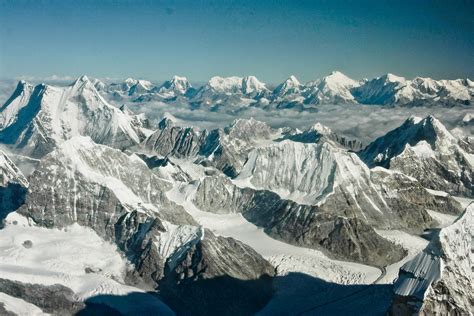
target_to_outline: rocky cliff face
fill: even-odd
[[[456,222],[440,231],[438,236],[420,253],[412,260],[406,263],[400,270],[399,277],[394,285],[394,297],[390,311],[391,315],[411,315],[415,313],[422,315],[471,315],[474,308],[474,298],[472,289],[473,279],[472,269],[474,260],[473,252],[474,222],[473,214],[474,206],[471,204]]]
[[[191,127],[183,127],[175,126],[173,122],[169,119],[165,118],[158,124],[158,130],[146,138],[143,145],[146,149],[163,156],[174,156],[180,158],[192,157],[198,154],[201,145],[206,135],[204,132],[200,132]]]
[[[0,228],[1,228],[3,219],[7,216],[7,214],[15,210],[24,203],[26,192],[29,184],[26,178],[13,162],[9,158],[6,154],[0,151],[0,223]]]

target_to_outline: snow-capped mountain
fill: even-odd
[[[415,77],[412,81],[392,74],[388,74],[369,81],[351,90],[356,102],[367,104],[396,105],[431,105],[435,104],[448,105],[469,105],[471,101],[474,91],[472,86],[472,82],[468,79],[464,80],[434,80],[430,78]]]
[[[191,85],[188,81],[186,77],[182,77],[174,75],[172,79],[165,82],[159,87],[152,90],[152,91],[163,95],[166,97],[173,97],[181,95],[185,95],[192,86]]]
[[[110,145],[119,148],[124,148],[134,144],[138,144],[145,136],[146,130],[140,125],[143,119],[122,111],[111,105],[99,94],[94,85],[86,76],[82,76],[69,86],[59,87],[42,84],[35,87],[24,82],[20,82],[13,94],[0,110],[0,140],[15,150],[34,157],[40,157],[54,149],[54,147],[66,140],[78,135],[90,136],[96,142]]]
[[[406,103],[412,101],[413,90],[407,84],[406,79],[389,73],[383,76],[368,81],[356,88],[352,91],[355,100],[360,103],[369,104],[378,104],[383,105],[399,103]]]
[[[398,279],[394,285],[394,298],[390,311],[392,315],[418,314],[427,315],[471,315],[474,308],[474,297],[472,289],[473,281],[472,264],[474,260],[472,241],[474,237],[474,205],[471,204],[457,221],[451,225],[442,229],[426,248],[411,260],[401,267]]]
[[[191,99],[191,103],[207,106],[214,110],[218,109],[221,107],[246,107],[252,104],[257,104],[259,100],[264,98],[266,96],[270,95],[270,91],[266,88],[265,84],[261,82],[254,76],[248,76],[243,78],[234,76],[230,77],[226,77],[214,76],[207,83],[197,90],[195,95]]]
[[[266,88],[266,85],[258,80],[255,76],[247,76],[242,79],[242,93],[245,95],[252,97],[257,97],[267,95],[271,92]]]
[[[300,94],[304,87],[294,75],[292,75],[282,83],[277,86],[273,91],[273,94],[276,99],[288,99],[292,100],[298,98],[299,94]]]
[[[283,138],[288,139],[293,141],[305,143],[317,143],[321,138],[329,140],[341,145],[345,148],[352,151],[358,151],[364,148],[363,144],[359,141],[355,139],[349,139],[343,136],[341,136],[335,133],[329,128],[319,123],[316,123],[308,129],[303,131],[287,135]]]
[[[109,86],[109,90],[113,92],[117,92],[125,95],[132,96],[137,96],[137,95],[149,92],[153,88],[153,84],[150,81],[138,79],[128,78],[123,81],[124,82],[114,84],[114,83]]]
[[[345,154],[342,149],[326,144],[319,145],[295,143],[285,141],[280,145],[272,145],[256,149],[249,154],[249,158],[238,177],[232,181],[222,176],[209,176],[201,179],[190,195],[193,203],[201,210],[218,214],[240,213],[249,221],[265,229],[266,233],[273,237],[295,245],[319,249],[323,248],[332,256],[344,260],[369,262],[378,266],[399,260],[404,254],[403,250],[378,235],[373,229],[400,229],[411,232],[420,231],[437,224],[435,220],[427,213],[426,209],[457,214],[461,211],[458,203],[448,197],[440,198],[429,193],[415,179],[384,169],[369,171],[355,154]],[[317,157],[322,157],[324,161],[319,161]],[[351,251],[352,246],[359,250]],[[258,158],[253,157],[258,151]]]
[[[191,107],[204,106],[213,111],[229,109],[232,113],[237,108],[245,108],[250,105],[266,109],[292,108],[300,110],[311,110],[322,104],[359,104],[402,106],[428,106],[438,105],[450,107],[455,106],[470,106],[474,93],[474,83],[469,79],[442,80],[420,77],[409,79],[389,73],[373,79],[355,80],[338,71],[334,71],[324,77],[302,84],[293,74],[271,91],[254,76],[239,77],[235,76],[226,77],[214,76],[206,84],[195,90],[185,77],[176,76],[159,86],[154,86],[151,82],[144,80],[128,79],[123,82],[106,84],[101,82],[96,82],[96,88],[108,99],[116,100],[131,99],[136,102],[158,101],[173,104],[187,104]]]
[[[351,92],[351,90],[359,86],[361,84],[338,71],[334,71],[329,75],[321,79],[307,83],[306,86],[307,88],[305,94],[307,94],[305,103],[318,104],[331,104],[352,103],[356,103],[355,99]]]
[[[402,172],[419,180],[427,188],[444,191],[459,195],[474,196],[473,180],[474,176],[474,157],[469,148],[469,144],[451,134],[440,121],[431,115],[423,119],[414,116],[406,120],[404,124],[376,140],[359,153],[362,159],[370,166],[381,166]]]

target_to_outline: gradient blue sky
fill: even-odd
[[[214,75],[255,75],[267,83],[277,83],[294,74],[303,81],[317,78],[337,69],[354,78],[373,77],[389,72],[408,77],[419,75],[440,78],[474,77],[474,1],[336,1],[299,1],[295,0],[265,1],[160,1],[142,0],[126,1],[18,0],[14,1],[0,0],[0,77],[67,75],[72,76],[87,74],[93,77],[123,78],[128,76],[158,80],[168,79],[174,74],[184,75],[194,81],[204,81]]]

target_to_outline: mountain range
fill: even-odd
[[[224,128],[205,129],[182,125],[168,115],[154,126],[142,115],[111,104],[123,98],[186,102],[192,107],[207,106],[216,110],[223,107],[258,105],[268,109],[331,103],[412,104],[434,97],[439,103],[469,105],[473,86],[470,80],[438,81],[423,79],[408,80],[390,75],[367,81],[355,81],[336,71],[329,76],[303,85],[293,76],[272,91],[254,77],[215,77],[199,89],[193,89],[184,77],[176,77],[160,86],[144,81],[128,79],[122,84],[105,84],[82,76],[68,86],[32,85],[22,81],[0,110],[0,140],[5,150],[0,155],[1,192],[0,267],[0,313],[31,314],[138,314],[225,315],[275,314],[270,307],[278,305],[280,314],[298,314],[343,301],[336,309],[343,313],[442,313],[465,314],[473,310],[469,242],[473,237],[472,206],[467,205],[473,197],[474,146],[450,131],[435,117],[409,117],[402,125],[365,146],[318,123],[306,129],[276,128],[255,119],[239,119]],[[25,176],[21,168],[26,158],[34,162],[34,171]],[[374,291],[381,299],[375,303],[357,295]],[[306,295],[318,295],[322,305],[316,304]],[[299,281],[295,288],[291,282],[295,276]]]
[[[185,77],[175,76],[161,85],[154,86],[151,82],[142,80],[128,79],[121,83],[106,84],[97,80],[95,84],[99,90],[113,96],[117,100],[124,99],[130,99],[135,102],[144,102],[154,100],[168,103],[183,102],[195,107],[199,106],[206,107],[216,110],[223,106],[237,108],[252,106],[264,108],[284,108],[309,109],[321,104],[362,104],[392,106],[413,106],[440,105],[449,107],[454,106],[467,106],[471,105],[474,92],[474,83],[469,79],[445,80],[436,80],[429,78],[417,77],[413,79],[408,79],[391,74],[387,74],[373,79],[353,80],[339,71],[335,71],[321,79],[313,80],[303,84],[293,75],[273,89],[268,87],[254,76],[240,77],[212,77],[207,83],[197,88],[192,87]]]

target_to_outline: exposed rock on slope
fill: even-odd
[[[247,154],[254,148],[263,144],[272,142],[272,139],[279,137],[279,132],[271,128],[265,123],[251,119],[240,119],[236,120],[229,126],[223,129],[216,129],[209,131],[205,130],[201,131],[191,127],[182,127],[175,125],[169,118],[164,118],[159,124],[158,130],[152,134],[142,143],[145,150],[165,157],[172,156],[179,158],[196,158],[199,163],[208,166],[213,166],[227,174],[228,176],[235,177],[241,169],[247,158]]]
[[[419,180],[427,188],[444,191],[457,195],[474,196],[474,155],[468,152],[468,144],[452,135],[436,118],[429,116],[423,119],[412,117],[399,127],[376,140],[359,153],[360,157],[370,166],[381,166],[400,171]]]
[[[223,129],[219,129],[213,130],[209,133],[201,147],[200,155],[206,157],[200,161],[204,165],[211,165],[222,171],[227,175],[234,178],[241,170],[247,158],[248,153],[254,148],[270,142],[279,135],[279,132],[271,128],[265,123],[252,119],[247,120],[243,119],[236,119],[230,126]]]
[[[25,196],[29,183],[22,173],[8,157],[6,154],[0,151],[0,228],[1,228],[3,220],[7,214],[15,210],[24,203]]]
[[[472,269],[474,261],[474,255],[472,242],[474,237],[474,205],[471,204],[464,213],[456,222],[440,231],[438,236],[420,253],[413,259],[405,264],[400,270],[399,277],[394,286],[395,296],[391,306],[390,315],[411,315],[415,313],[422,315],[472,315],[474,308],[473,274]]]
[[[20,185],[24,187],[28,187],[28,181],[22,173],[18,168],[9,158],[4,152],[0,151],[0,186],[6,187],[10,183],[15,183]]]
[[[227,179],[221,176],[204,178],[199,184],[193,197],[193,201],[201,210],[219,213],[242,213],[247,220],[265,229],[266,233],[275,238],[293,244],[307,247],[327,250],[331,256],[339,259],[355,261],[380,266],[399,260],[405,255],[402,249],[392,244],[375,233],[372,227],[363,220],[342,215],[321,207],[298,204],[292,201],[282,199],[274,193],[267,191],[258,191],[247,188],[240,188],[234,185]]]
[[[200,147],[203,142],[206,135],[205,132],[200,132],[191,127],[183,127],[175,126],[173,122],[167,118],[163,118],[158,125],[158,130],[146,138],[143,143],[144,148],[165,157],[170,156],[174,156],[179,158],[192,157],[198,154]]]
[[[74,298],[74,292],[68,288],[59,284],[47,286],[36,284],[28,284],[16,281],[5,279],[0,279],[0,293],[4,293],[10,296],[20,298],[25,301],[38,307],[45,313],[56,315],[72,315],[83,309],[85,305]],[[12,315],[16,315],[13,312]]]

